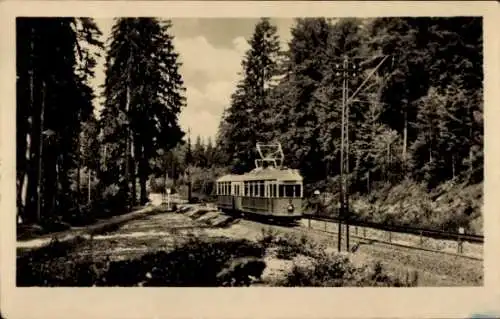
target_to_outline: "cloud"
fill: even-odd
[[[233,45],[234,45],[237,52],[242,56],[243,56],[250,47],[250,46],[247,40],[242,36],[238,37],[233,40]]]
[[[238,74],[242,57],[237,49],[221,48],[217,48],[212,45],[202,36],[187,38],[176,38],[174,44],[177,51],[180,55],[179,59],[182,63],[181,70],[183,76],[190,85],[194,85],[200,88],[214,81],[218,81],[235,82],[238,78]],[[200,73],[204,74],[209,76],[199,77]],[[208,81],[203,78],[208,78]]]
[[[210,82],[203,91],[191,86],[186,89],[187,106],[182,111],[179,121],[184,131],[190,128],[193,136],[199,135],[206,138],[210,137],[214,140],[223,110],[229,106],[230,96],[234,88],[234,84],[230,82],[219,82]]]
[[[205,143],[209,137],[214,141],[216,136],[220,120],[220,116],[212,114],[206,111],[198,111],[192,108],[186,108],[179,117],[179,122],[180,126],[184,129],[186,133],[189,128],[191,131],[191,140],[194,141],[197,136],[201,136]]]
[[[187,106],[183,109],[179,121],[185,132],[189,127],[193,136],[210,137],[214,139],[217,131],[223,110],[229,106],[231,96],[239,78],[242,57],[247,48],[245,37],[238,37],[233,40],[233,48],[221,47],[215,47],[202,36],[185,38],[176,38],[174,44],[176,49],[179,53],[182,64],[180,71],[186,84],[186,90]]]

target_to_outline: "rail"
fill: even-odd
[[[466,234],[435,230],[404,226],[390,225],[351,219],[352,220],[348,220],[348,225],[352,226],[367,227],[379,230],[402,233],[411,234],[434,238],[435,239],[442,239],[455,240],[473,243],[484,243],[484,236],[480,235]],[[303,218],[315,220],[334,222],[338,223],[339,219],[329,216],[324,216],[312,214],[303,214]],[[345,224],[346,220],[340,221]]]

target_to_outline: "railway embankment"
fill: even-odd
[[[483,235],[483,183],[474,184],[447,182],[440,185],[429,191],[426,186],[410,180],[404,180],[399,184],[392,186],[388,185],[380,187],[363,196],[353,195],[351,209],[359,220],[389,225],[398,225],[452,232],[458,232],[459,228],[463,228],[466,234]]]

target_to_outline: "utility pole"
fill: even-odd
[[[346,94],[347,80],[345,75],[345,71],[347,66],[348,60],[346,55],[343,60],[343,64],[341,68],[337,65],[336,67],[337,75],[340,75],[341,71],[343,81],[342,88],[342,102],[341,135],[341,149],[340,172],[340,184],[339,203],[338,228],[338,251],[340,252],[342,248],[341,244],[342,238],[342,218],[344,214],[345,205],[344,196],[344,162],[345,122],[345,110]]]
[[[357,63],[349,62],[348,56],[344,56],[342,66],[336,65],[336,73],[338,76],[342,76],[343,83],[342,88],[342,110],[341,129],[340,182],[340,197],[339,195],[340,206],[338,222],[338,251],[341,251],[342,231],[342,221],[345,220],[346,228],[346,250],[349,251],[349,103],[352,98],[348,98],[349,88],[349,79],[358,76],[359,67]]]
[[[349,80],[358,76],[360,72],[360,65],[354,61],[350,63],[348,57],[344,56],[342,65],[341,67],[337,64],[335,69],[336,75],[341,76],[343,81],[342,92],[342,108],[341,133],[340,188],[340,207],[338,223],[338,251],[341,251],[342,227],[342,220],[344,220],[346,225],[346,250],[349,251],[349,221],[350,217],[349,196],[349,111],[349,104],[365,85],[372,76],[387,59],[390,56],[384,56],[382,60],[378,64],[355,91],[350,97],[348,90],[349,84]]]

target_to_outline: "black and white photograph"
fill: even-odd
[[[1,212],[15,215],[15,229],[15,287],[31,287],[301,287],[364,288],[483,287],[485,283],[484,247],[485,243],[485,115],[484,18],[478,15],[378,16],[335,16],[335,11],[321,16],[273,16],[265,14],[253,17],[170,17],[167,11],[145,16],[60,15],[15,17],[15,117],[14,191],[16,212]]]

